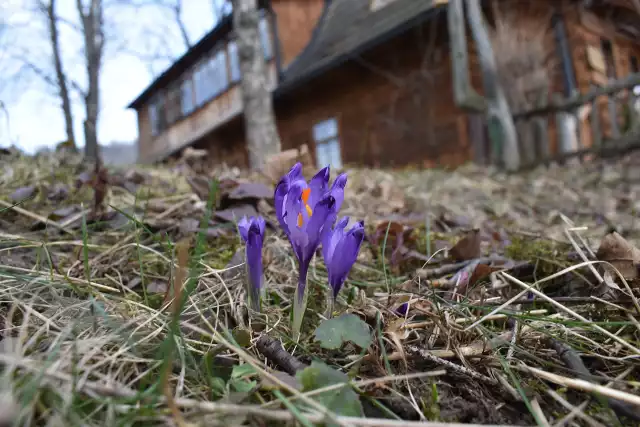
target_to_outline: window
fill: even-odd
[[[230,77],[230,82],[234,83],[240,80],[241,73],[240,68],[239,61],[237,44],[235,40],[231,40],[228,44],[229,67]]]
[[[342,165],[340,143],[339,144],[337,121],[335,118],[331,118],[315,125],[313,129],[313,137],[315,142],[317,166],[320,168],[327,166],[336,169],[341,169]]]
[[[229,81],[228,78],[225,50],[218,50],[213,56],[205,60],[197,66],[194,75],[194,84],[196,99],[196,105],[201,106],[206,102],[219,95],[227,89]]]
[[[181,110],[183,116],[189,115],[195,108],[193,96],[193,80],[190,78],[186,78],[183,82],[181,86]]]
[[[270,34],[269,23],[267,16],[263,15],[260,20],[259,24],[259,28],[260,36],[264,57],[267,60],[271,59],[273,54],[272,49],[272,42]]]
[[[181,88],[179,84],[174,84],[168,88],[165,96],[166,104],[165,109],[166,121],[167,125],[170,125],[177,121],[181,116]]]
[[[205,86],[207,82],[206,75],[206,67],[205,69],[206,62],[202,62],[196,66],[194,74],[194,83],[195,99],[195,103],[196,107],[200,107],[204,103],[206,99],[205,94]]]
[[[226,54],[225,50],[219,50],[213,57],[210,62],[209,77],[211,80],[211,90],[210,97],[216,97],[227,89],[228,85],[228,76],[226,60]]]
[[[160,132],[159,121],[159,106],[156,100],[149,105],[149,118],[151,129],[152,136],[156,136]]]

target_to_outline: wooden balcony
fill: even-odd
[[[242,96],[240,83],[237,83],[221,94],[187,116],[173,124],[156,136],[150,138],[141,154],[141,160],[148,162],[153,162],[165,156],[170,152],[174,152],[186,147],[216,129],[240,115],[243,110]],[[277,72],[274,62],[270,61],[268,65],[268,86],[271,91],[275,89],[277,82]]]

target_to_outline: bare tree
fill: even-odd
[[[99,154],[97,132],[100,94],[99,82],[104,50],[104,25],[102,0],[89,0],[89,4],[85,5],[82,0],[76,0],[76,6],[80,18],[84,41],[85,69],[86,67],[88,85],[84,95],[86,118],[83,126],[85,135],[85,155],[90,159],[97,159]]]
[[[68,146],[75,151],[77,149],[74,136],[72,107],[67,79],[67,76],[64,70],[59,37],[58,21],[56,13],[56,0],[50,0],[47,2],[39,0],[38,7],[41,12],[46,18],[49,35],[49,39],[52,51],[52,57],[55,73],[55,79],[58,89],[65,125]]]
[[[237,39],[238,52],[241,74],[241,85],[244,113],[245,132],[249,154],[249,162],[252,169],[261,169],[267,157],[281,151],[281,141],[276,127],[271,93],[268,87],[266,64],[263,56],[259,33],[259,15],[257,5],[257,0],[233,0],[233,23]]]

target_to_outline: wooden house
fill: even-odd
[[[260,32],[283,150],[308,144],[318,165],[341,166],[345,163],[383,167],[404,166],[458,165],[470,160],[481,161],[486,141],[483,116],[459,109],[454,103],[447,23],[447,0],[268,0],[259,2],[261,13]],[[230,15],[226,17],[137,97],[129,106],[137,111],[139,132],[139,160],[153,163],[176,155],[187,146],[208,149],[211,161],[246,167],[248,159],[244,138],[238,57]],[[526,92],[537,81],[547,94],[572,95],[640,70],[640,21],[631,0],[494,0],[481,3],[491,31],[523,29],[538,34],[538,59],[522,59],[520,75],[510,87]],[[494,45],[497,62],[515,66],[509,55],[528,53],[534,41],[525,34],[518,43],[517,37],[506,37],[512,48]],[[471,83],[482,94],[482,79],[472,39],[468,34]],[[550,130],[550,151],[558,151],[554,130]],[[538,80],[532,73],[535,63],[541,67]],[[580,139],[580,144],[590,145],[587,137]]]

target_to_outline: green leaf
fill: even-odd
[[[239,378],[256,374],[256,372],[255,368],[251,365],[247,363],[240,365],[234,365],[231,377],[234,378]]]
[[[345,341],[350,341],[363,348],[367,348],[372,341],[372,337],[368,325],[357,316],[353,314],[344,313],[338,317],[326,320],[321,323],[315,331],[315,337],[320,343],[321,347],[328,349],[339,349]]]
[[[363,417],[363,409],[357,393],[347,384],[349,380],[348,376],[341,372],[335,370],[323,363],[318,361],[313,361],[311,365],[303,370],[297,373],[296,377],[302,385],[304,393],[310,391],[337,384],[345,384],[344,387],[323,392],[313,396],[313,398],[337,414],[347,416]]]

